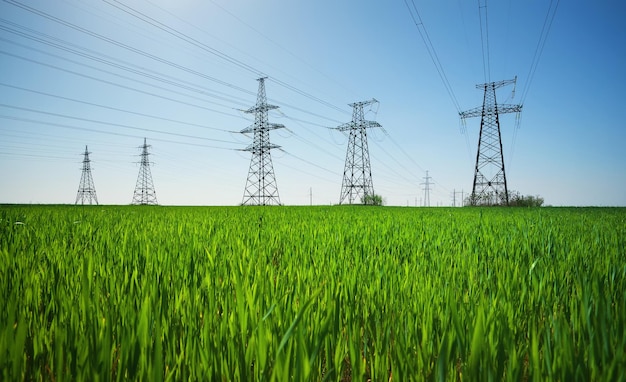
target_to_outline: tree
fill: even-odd
[[[365,205],[369,205],[380,206],[384,205],[384,201],[381,195],[373,194],[371,195],[366,195],[361,198],[361,202]]]
[[[492,192],[479,195],[471,194],[464,201],[465,205],[470,206],[507,206],[506,198],[504,194],[499,195]],[[525,196],[516,191],[508,191],[508,206],[517,207],[541,207],[545,200],[538,195],[534,196],[530,195]]]
[[[530,195],[524,196],[517,192],[511,192],[510,195],[509,205],[519,207],[540,207],[544,204],[544,199],[538,195],[534,196]]]
[[[506,206],[506,198],[504,193],[498,194],[494,192],[488,192],[484,193],[478,194],[473,193],[469,195],[466,199],[464,204],[468,206]]]

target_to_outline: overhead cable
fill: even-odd
[[[445,72],[430,38],[416,6],[414,0],[411,0],[412,7],[409,5],[408,0],[404,0],[405,4],[416,27],[426,47],[428,53],[449,96],[458,113],[460,113],[461,109],[452,87],[445,73]]]
[[[544,21],[540,35],[527,76],[527,80],[522,91],[520,104],[523,104],[525,100],[531,84],[534,78],[535,73],[546,42],[553,22],[556,15],[560,0],[556,0],[556,3],[553,8],[554,0],[551,0]]]

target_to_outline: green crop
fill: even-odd
[[[626,380],[626,208],[544,208],[538,209],[365,207],[361,206],[297,207],[21,206],[2,206],[0,212],[0,380],[224,380],[404,381],[409,380],[568,380]]]

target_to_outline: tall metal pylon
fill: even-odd
[[[78,190],[75,204],[82,204],[80,205],[89,204],[94,204],[98,205],[97,197],[95,188],[91,172],[90,162],[88,149],[86,144],[85,148],[82,170],[80,182]]]
[[[513,79],[475,85],[477,89],[484,89],[484,100],[482,106],[459,113],[463,121],[467,118],[481,116],[480,132],[476,160],[475,171],[470,204],[475,205],[508,205],[509,199],[503,154],[499,115],[507,113],[520,113],[523,105],[503,104],[497,104],[496,97],[496,89],[511,84],[515,85],[517,77]]]
[[[149,154],[148,149],[151,146],[146,144],[146,138],[144,138],[144,144],[138,148],[142,149],[140,164],[140,168],[133,197],[132,204],[139,205],[158,205],[150,168]]]
[[[269,131],[285,127],[281,124],[269,123],[268,118],[268,111],[279,108],[276,106],[267,104],[265,88],[265,80],[267,77],[258,78],[259,85],[256,105],[245,111],[246,113],[255,114],[255,123],[239,132],[243,134],[254,133],[253,143],[241,151],[251,151],[252,156],[243,197],[242,205],[281,205],[270,153],[271,149],[280,148],[280,146],[270,143]]]
[[[349,137],[347,150],[339,204],[344,204],[347,200],[347,204],[364,203],[368,202],[368,196],[373,196],[374,192],[367,138],[367,128],[382,127],[378,122],[365,120],[363,107],[378,102],[375,98],[370,100],[349,104],[353,109],[352,121],[341,125],[335,129],[342,131],[349,131]]]

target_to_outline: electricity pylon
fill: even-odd
[[[351,122],[343,124],[336,128],[338,131],[349,131],[349,137],[347,150],[339,204],[343,204],[346,200],[348,205],[360,200],[365,205],[374,193],[367,139],[367,128],[382,127],[378,122],[365,120],[364,115],[363,107],[378,102],[376,99],[349,104],[353,107],[353,114]]]
[[[481,116],[481,122],[473,185],[470,200],[471,205],[496,205],[501,204],[508,205],[509,199],[504,162],[501,137],[499,115],[506,113],[520,113],[523,105],[502,104],[498,105],[496,99],[496,89],[506,85],[515,84],[517,76],[513,79],[475,85],[477,89],[484,89],[484,100],[482,106],[459,113],[462,120],[467,118]]]
[[[428,171],[426,171],[426,175],[423,179],[426,181],[420,184],[424,186],[424,207],[430,207],[430,199],[429,195],[431,182],[429,180],[433,178],[428,175]]]
[[[98,204],[95,188],[91,172],[90,162],[88,149],[86,144],[84,155],[81,177],[76,200],[75,204],[91,204],[95,203],[97,206]]]
[[[132,204],[139,205],[158,205],[150,169],[150,165],[148,148],[151,146],[146,144],[146,138],[144,138],[144,144],[138,148],[142,149],[140,164],[140,168],[133,197]]]
[[[248,151],[252,153],[250,165],[243,198],[242,205],[281,205],[280,201],[270,153],[271,149],[280,148],[280,146],[270,143],[270,130],[285,128],[283,124],[268,123],[268,111],[279,108],[276,106],[267,104],[264,81],[268,77],[258,78],[259,86],[256,105],[245,111],[247,113],[255,113],[255,123],[239,132],[243,134],[254,133],[253,143],[241,151]]]

